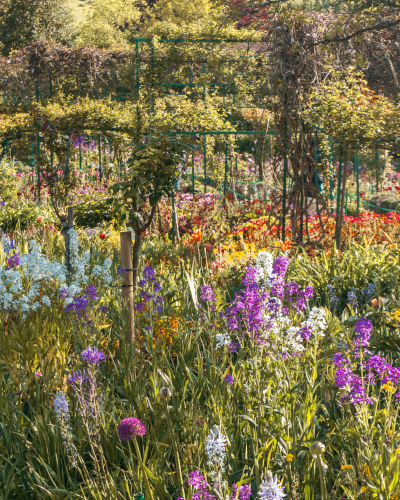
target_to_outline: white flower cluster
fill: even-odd
[[[208,462],[211,467],[219,469],[221,472],[224,471],[224,464],[226,456],[226,451],[227,439],[216,425],[210,432],[206,440],[206,444],[205,449],[208,456],[209,462]]]
[[[301,352],[305,351],[304,340],[300,332],[302,327],[307,327],[311,329],[312,333],[316,336],[324,336],[324,332],[327,328],[326,313],[323,308],[312,307],[307,319],[301,323],[298,327],[292,326],[290,318],[281,312],[282,304],[278,299],[274,299],[279,308],[276,314],[267,313],[265,316],[265,322],[269,327],[264,334],[264,338],[270,342],[277,342],[271,347],[278,349],[282,352]]]
[[[314,335],[321,336],[325,336],[324,332],[328,326],[326,318],[326,312],[324,308],[313,307],[310,312],[306,321],[302,322],[301,326],[308,326],[312,331]]]
[[[273,255],[266,251],[262,251],[257,254],[255,265],[257,269],[258,273],[257,279],[259,283],[261,282],[265,285],[270,286],[273,278],[273,265],[274,259]]]
[[[65,304],[71,302],[75,296],[82,292],[89,281],[89,277],[86,273],[91,254],[88,250],[79,257],[79,236],[74,229],[69,229],[71,263],[73,270],[73,275],[69,278],[66,266],[59,262],[48,260],[46,256],[42,255],[36,241],[32,240],[29,244],[29,253],[19,255],[19,265],[9,268],[0,266],[0,309],[8,311],[21,311],[23,315],[29,311],[34,311],[44,306],[50,306],[52,302],[50,295],[58,294],[59,291],[64,290],[72,297],[65,297]],[[92,275],[100,278],[105,285],[111,285],[112,278],[110,273],[111,259],[105,259],[103,266],[95,265]],[[10,241],[7,236],[3,236],[0,245],[3,252],[10,248]]]
[[[231,337],[228,335],[224,333],[219,333],[218,335],[217,333],[215,337],[216,341],[216,349],[220,349],[223,348],[223,347],[231,344]]]

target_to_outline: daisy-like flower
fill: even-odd
[[[265,480],[261,483],[259,492],[258,496],[259,500],[279,500],[285,497],[284,491],[284,487],[279,484],[277,476],[273,477],[272,473],[268,472]]]

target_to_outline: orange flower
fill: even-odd
[[[201,241],[202,233],[200,229],[196,229],[198,230],[194,230],[193,237],[194,241],[199,242]]]
[[[280,247],[283,252],[292,248],[291,242],[290,240],[283,242],[282,240],[278,240],[280,241]]]

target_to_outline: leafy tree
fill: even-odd
[[[75,35],[74,20],[66,0],[0,0],[0,47],[3,55],[7,55],[14,50],[19,49],[29,44],[34,40],[45,39],[54,41],[65,44],[71,44]]]
[[[359,147],[374,149],[378,146],[384,149],[389,149],[393,148],[394,135],[399,134],[395,124],[399,122],[399,114],[397,105],[383,96],[375,93],[367,86],[367,82],[360,75],[351,71],[345,73],[341,72],[333,73],[329,82],[322,85],[311,94],[309,107],[304,114],[304,118],[312,124],[321,129],[333,140],[338,156],[344,160],[343,176],[341,189],[342,193],[339,210],[336,217],[337,225],[336,236],[337,248],[341,249],[341,238],[347,177],[348,165],[349,160]]]

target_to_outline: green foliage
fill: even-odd
[[[74,22],[68,5],[67,0],[2,0],[0,7],[0,47],[3,55],[8,55],[14,50],[20,49],[34,40],[41,39],[51,39],[57,42],[69,44],[72,42],[74,35]]]
[[[329,81],[315,90],[311,96],[310,107],[305,114],[305,118],[313,125],[321,128],[332,140],[340,152],[352,153],[360,146],[374,147],[378,141],[382,144],[386,141],[391,142],[393,135],[393,125],[398,119],[398,110],[393,102],[381,95],[377,95],[367,86],[367,82],[360,77],[362,76],[350,68],[345,72],[333,73]]]
[[[46,226],[56,225],[59,222],[50,206],[46,204],[40,205],[36,202],[23,200],[15,200],[8,202],[2,207],[0,207],[0,226],[3,231],[12,232],[19,226],[22,230],[38,225],[38,217],[40,217],[42,221],[39,225]]]
[[[341,314],[344,308],[348,306],[348,293],[354,288],[360,292],[371,283],[376,287],[376,298],[384,296],[396,301],[400,293],[399,283],[400,278],[397,252],[388,246],[384,249],[374,246],[369,246],[366,240],[362,246],[351,246],[344,250],[340,258],[333,253],[328,257],[326,252],[321,252],[320,258],[311,261],[302,251],[297,258],[291,260],[287,275],[292,279],[298,281],[303,286],[310,284],[314,286],[316,303],[331,308],[328,292],[328,285],[334,286],[340,303],[334,313]]]

